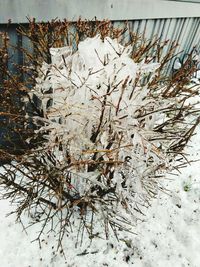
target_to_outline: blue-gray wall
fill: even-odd
[[[174,1],[164,0],[0,0],[0,23],[5,23],[8,19],[12,19],[14,23],[22,23],[26,22],[26,16],[34,17],[38,20],[50,20],[53,18],[57,17],[61,19],[66,18],[69,20],[76,20],[80,15],[84,18],[91,19],[95,16],[99,19],[109,18],[108,19],[117,21],[124,20],[147,19],[163,18],[198,17],[200,16],[200,3]],[[196,0],[189,0],[194,1]]]

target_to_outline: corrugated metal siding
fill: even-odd
[[[129,21],[129,26],[131,30],[140,34],[144,34],[147,39],[151,39],[155,36],[159,37],[161,41],[169,39],[171,44],[173,40],[174,41],[178,41],[179,45],[176,50],[177,53],[183,51],[180,55],[191,52],[192,49],[195,45],[197,49],[200,53],[200,18],[171,18],[167,19],[149,19],[137,20]],[[12,45],[25,48],[31,50],[30,44],[27,38],[19,36],[16,31],[17,25],[13,23],[8,30],[9,34]],[[23,64],[23,54],[18,51],[10,51],[10,54],[15,62],[19,64]],[[124,22],[122,21],[114,21],[114,26],[123,26]],[[0,25],[0,31],[6,31],[6,26],[4,25]],[[165,50],[166,53],[170,47],[170,43],[169,45]],[[10,69],[14,70],[13,65],[9,65]],[[173,63],[171,62],[169,65],[169,71]],[[129,38],[126,35],[125,38]]]
[[[179,47],[178,47],[176,52],[183,51],[187,53],[195,46],[197,46],[197,49],[200,49],[200,18],[182,18],[176,19],[167,19],[137,20],[129,22],[132,30],[136,32],[142,34],[145,30],[145,36],[150,39],[154,36],[157,35],[160,39],[162,41],[169,39],[171,42],[175,40],[179,43]]]

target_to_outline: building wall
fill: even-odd
[[[27,48],[29,45],[27,40],[16,35],[16,28],[18,23],[27,23],[27,16],[31,17],[35,17],[37,21],[46,21],[57,18],[62,19],[66,18],[72,21],[77,19],[80,17],[88,19],[94,19],[95,15],[99,19],[111,19],[115,25],[121,26],[123,22],[128,20],[132,30],[138,33],[145,33],[146,38],[151,38],[156,35],[163,40],[170,39],[171,41],[175,40],[179,42],[180,46],[177,50],[177,52],[184,50],[184,53],[189,53],[195,45],[199,51],[200,49],[200,0],[121,0],[0,0],[0,31],[6,30],[6,24],[9,19],[11,19],[13,24],[8,29],[11,41],[13,45],[22,46]],[[15,61],[19,64],[22,59],[20,53],[13,55]]]
[[[95,15],[99,19],[109,18],[111,20],[118,21],[125,20],[146,19],[167,18],[200,17],[200,7],[199,3],[193,2],[184,2],[187,1],[200,1],[198,0],[184,0],[179,1],[159,0],[0,0],[0,23],[6,23],[10,18],[15,23],[26,23],[26,17],[29,16],[34,17],[38,20],[44,20],[44,21],[53,19],[57,17],[61,19],[66,18],[69,20],[75,20],[80,16],[87,19],[93,19]]]

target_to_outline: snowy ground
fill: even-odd
[[[69,266],[80,267],[94,266],[99,267],[106,266],[113,267],[118,266],[155,267],[184,267],[188,266],[193,267],[200,267],[200,255],[199,251],[200,245],[200,181],[199,176],[200,162],[196,161],[183,170],[181,174],[173,179],[166,182],[171,196],[160,194],[158,200],[154,200],[151,208],[147,211],[146,221],[138,225],[136,231],[139,235],[126,237],[126,242],[119,243],[115,240],[108,241],[104,240],[98,240],[91,245],[91,247],[85,250],[85,246],[74,249],[72,237],[64,240],[63,244],[66,251],[66,260],[58,253],[55,252],[53,237],[45,237],[43,241],[43,248],[40,250],[37,242],[30,242],[36,237],[37,225],[27,230],[28,234],[23,231],[21,225],[14,222],[14,215],[7,217],[4,216],[12,209],[7,201],[0,201],[0,266],[5,267],[40,267]],[[186,152],[190,154],[189,159],[194,160],[198,159],[200,154],[200,127],[198,127],[197,133],[193,138]]]

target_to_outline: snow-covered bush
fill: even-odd
[[[196,92],[184,85],[188,82],[181,71],[177,74],[177,80],[161,79],[164,62],[168,60],[167,55],[159,62],[152,63],[152,57],[141,53],[145,48],[140,48],[140,52],[133,54],[133,43],[124,46],[116,39],[97,35],[79,42],[77,51],[72,51],[72,46],[65,46],[57,48],[50,48],[51,59],[37,66],[37,76],[35,85],[25,98],[34,103],[36,98],[38,113],[33,115],[32,119],[37,129],[34,135],[42,137],[42,142],[34,149],[4,167],[5,173],[1,174],[1,179],[4,189],[8,191],[7,195],[18,202],[18,217],[26,210],[32,217],[34,222],[40,221],[44,222],[39,238],[45,227],[49,227],[49,221],[53,231],[58,227],[59,241],[63,240],[62,235],[73,229],[78,233],[86,231],[90,238],[106,236],[108,238],[111,231],[117,237],[121,230],[133,232],[135,223],[143,218],[146,209],[159,190],[163,190],[162,180],[167,173],[179,168],[187,162],[184,158],[182,151],[192,134],[198,122],[195,115],[197,111],[185,101]],[[194,119],[190,124],[186,124],[186,118],[194,114]],[[29,137],[27,143],[33,140]],[[29,119],[29,113],[25,117]]]
[[[116,41],[107,37],[103,42],[99,35],[95,37],[87,39],[79,44],[77,53],[72,54],[71,48],[67,47],[50,49],[52,56],[52,65],[44,63],[40,71],[36,86],[31,92],[41,100],[41,108],[44,113],[43,125],[39,130],[47,140],[44,150],[50,150],[54,157],[52,168],[56,167],[65,177],[65,182],[63,190],[67,190],[70,197],[62,201],[58,199],[57,206],[67,202],[74,206],[82,204],[84,208],[83,212],[95,211],[97,217],[117,225],[117,218],[133,221],[132,214],[135,218],[135,211],[141,211],[143,206],[148,206],[150,198],[156,194],[158,188],[157,181],[158,177],[168,166],[168,159],[165,155],[167,147],[165,146],[160,150],[160,144],[157,140],[151,141],[156,135],[153,128],[160,120],[164,123],[165,115],[157,110],[161,104],[163,108],[168,109],[169,103],[158,96],[157,102],[151,95],[148,85],[144,86],[135,85],[137,78],[138,84],[149,73],[155,74],[155,70],[159,67],[159,63],[137,64],[130,58],[131,45],[125,48]]]

